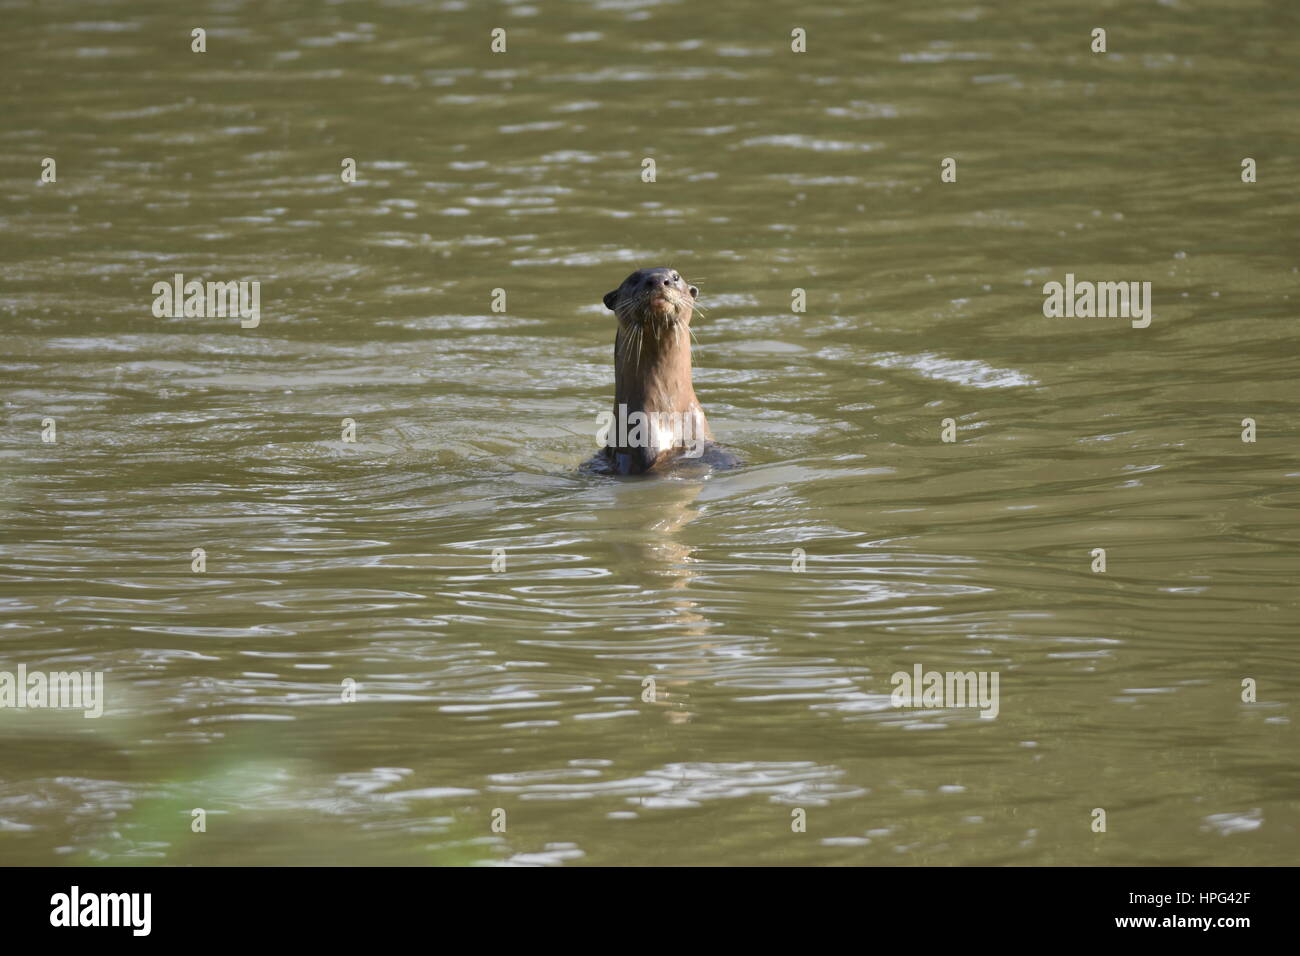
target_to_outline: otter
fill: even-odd
[[[635,271],[603,298],[604,305],[616,314],[618,322],[614,348],[615,401],[613,418],[607,428],[606,445],[587,465],[600,473],[623,475],[662,474],[689,462],[712,468],[729,468],[740,464],[738,458],[715,443],[704,412],[693,389],[690,323],[700,290],[686,282],[676,269],[660,267]]]

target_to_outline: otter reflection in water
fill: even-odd
[[[691,336],[690,324],[699,290],[685,282],[676,270],[662,267],[634,271],[617,289],[604,295],[604,304],[616,314],[618,325],[615,341],[615,401],[613,418],[602,431],[606,445],[585,467],[601,474],[633,475],[646,473],[661,474],[693,468],[702,470],[735,467],[740,459],[716,444],[692,385]]]

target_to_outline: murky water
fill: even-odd
[[[202,16],[164,2],[0,3],[3,398],[0,670],[104,672],[106,712],[0,709],[0,859],[5,863],[459,863],[1281,864],[1300,850],[1297,371],[1300,13],[1289,3],[1014,4],[464,3],[216,3]],[[577,474],[611,394],[613,320],[599,300],[636,266],[674,265],[703,290],[695,385],[717,435],[749,463],[705,481],[612,481]],[[260,320],[154,316],[152,285],[185,278],[261,281]],[[1043,284],[1078,280],[1151,282],[1152,320],[1044,317]],[[892,707],[893,673],[914,669],[998,674],[999,710]],[[1108,53],[1090,52],[1092,28],[1108,27]],[[808,53],[790,52],[792,28],[806,28]],[[207,29],[207,53],[190,52],[192,28]],[[507,28],[507,53],[488,48],[496,26]],[[944,157],[957,160],[957,182],[939,181]],[[57,182],[40,183],[43,158],[56,159]]]

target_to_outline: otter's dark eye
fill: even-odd
[[[680,281],[680,277],[678,273],[673,273],[672,278],[673,281]]]

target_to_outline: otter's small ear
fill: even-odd
[[[687,288],[691,295],[693,299],[698,297],[698,288],[692,285]]]
[[[606,307],[612,311],[616,311],[616,305],[618,297],[618,290],[614,290],[604,295],[603,302]]]

